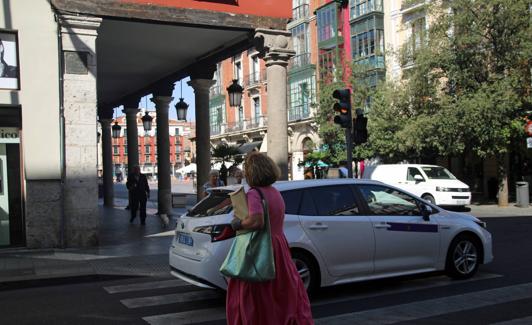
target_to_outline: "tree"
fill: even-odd
[[[507,205],[507,193],[508,153],[512,143],[522,135],[522,117],[526,111],[531,109],[530,64],[532,40],[529,0],[454,0],[450,1],[434,1],[424,9],[431,18],[431,25],[424,38],[425,46],[413,47],[414,42],[407,42],[398,54],[402,63],[415,63],[400,82],[383,86],[376,94],[369,121],[370,141],[376,153],[388,158],[405,157],[429,158],[438,155],[455,155],[470,151],[482,158],[490,156],[496,157],[499,165],[499,205]]]

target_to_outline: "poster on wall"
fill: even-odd
[[[18,46],[17,33],[15,32],[0,30],[0,89],[19,89],[19,83]]]

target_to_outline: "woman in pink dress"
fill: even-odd
[[[248,217],[242,221],[237,218],[233,219],[232,225],[235,230],[242,229],[261,229],[264,224],[263,208],[260,195],[256,188],[261,190],[269,206],[269,214],[276,273],[276,278],[270,281],[260,282],[250,282],[237,279],[230,279],[228,284],[226,312],[228,325],[301,325],[314,324],[311,313],[309,300],[302,281],[292,260],[288,244],[283,232],[283,228],[285,205],[283,199],[278,190],[271,186],[280,176],[280,171],[276,164],[267,156],[254,151],[245,158],[245,175],[247,183],[252,187],[247,193],[248,207]]]

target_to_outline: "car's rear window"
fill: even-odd
[[[229,195],[229,191],[219,191],[213,190],[211,194],[207,197],[202,200],[187,213],[188,216],[197,217],[225,214],[229,213],[232,209],[231,201]]]

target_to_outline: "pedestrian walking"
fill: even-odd
[[[132,223],[136,217],[137,210],[140,210],[140,219],[141,225],[145,225],[146,215],[146,204],[150,194],[150,191],[146,175],[142,174],[139,166],[134,166],[132,172],[128,177],[126,184],[126,186],[129,192],[130,211],[131,215],[130,219],[130,223]]]
[[[203,197],[207,196],[208,192],[209,189],[215,187],[224,186],[225,184],[220,178],[220,174],[218,170],[211,170],[209,173],[209,179],[203,186],[203,192],[201,197],[203,198]]]
[[[242,325],[246,324],[261,325],[280,324],[307,325],[313,323],[310,305],[306,290],[290,254],[289,246],[283,231],[285,204],[279,191],[271,186],[280,176],[280,170],[270,157],[258,152],[252,152],[246,157],[244,174],[247,182],[252,188],[247,192],[248,215],[243,221],[235,217],[232,222],[233,229],[238,230],[244,229],[255,230],[264,228],[264,216],[263,207],[259,190],[262,192],[267,203],[270,223],[272,245],[275,264],[275,279],[269,281],[259,282],[246,281],[230,277],[228,284],[226,307],[227,321],[228,325]]]
[[[347,162],[348,161],[342,160],[339,165],[340,165],[339,169],[338,170],[339,174],[339,178],[346,178],[348,177],[348,173]]]

